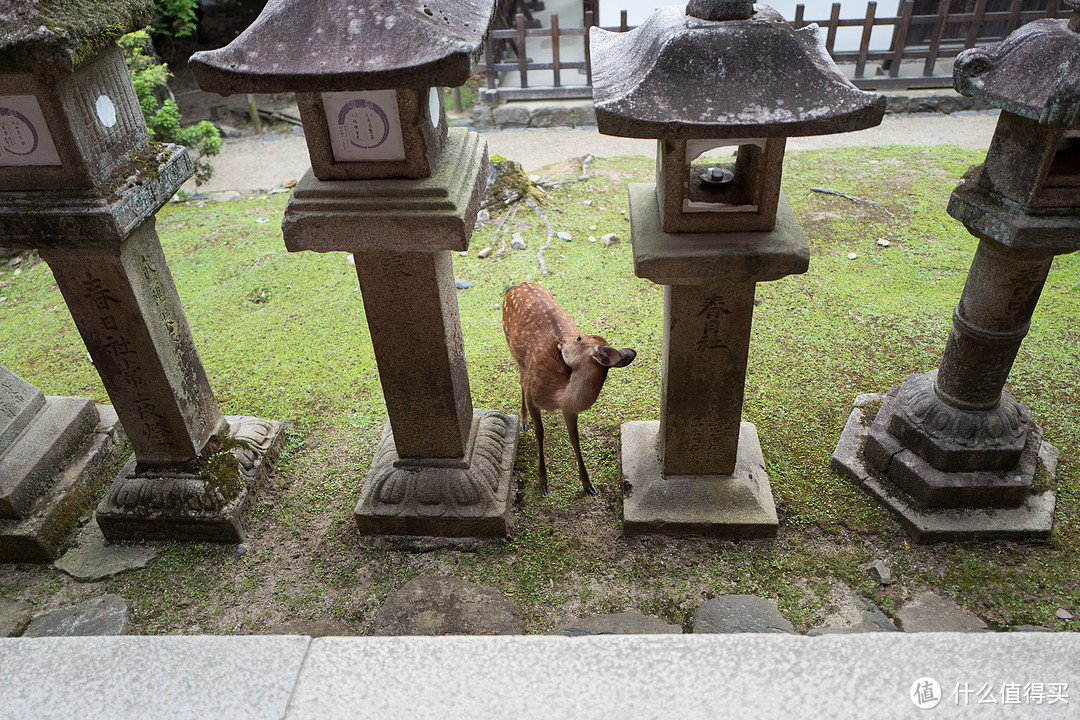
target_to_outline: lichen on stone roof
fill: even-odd
[[[648,138],[797,136],[844,132],[878,125],[886,108],[884,96],[859,91],[843,76],[826,53],[815,25],[794,31],[775,10],[765,5],[756,5],[751,19],[711,21],[689,16],[680,5],[661,8],[633,31],[617,34],[593,28],[590,37],[593,67],[593,93],[599,129],[606,134]]]
[[[29,72],[71,72],[78,66],[114,44],[116,39],[125,34],[142,28],[149,24],[153,10],[153,0],[0,0],[0,73]]]
[[[334,0],[271,0],[255,22],[229,45],[217,50],[195,53],[190,64],[202,89],[226,95],[243,92],[370,90],[402,87],[455,86],[465,83],[475,66],[494,11],[494,0],[356,0],[347,3]]]
[[[1001,42],[964,51],[955,60],[953,77],[956,90],[962,94],[976,98],[1005,111],[1049,125],[1061,125],[1072,127],[1080,125],[1080,35],[1069,28],[1066,20],[1040,19],[1022,26]]]

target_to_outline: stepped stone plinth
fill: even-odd
[[[0,562],[47,562],[53,560],[84,512],[92,506],[102,485],[110,479],[109,473],[119,459],[124,447],[125,435],[112,406],[98,406],[89,398],[45,396],[39,389],[0,365]]]

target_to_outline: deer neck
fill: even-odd
[[[591,360],[580,367],[572,368],[570,379],[560,395],[559,405],[564,411],[575,415],[588,409],[595,403],[605,381],[608,368],[602,366]]]

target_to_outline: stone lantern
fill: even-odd
[[[1069,21],[1044,19],[1024,25],[1001,43],[966,51],[955,60],[955,89],[1002,109],[984,164],[971,168],[950,197],[948,209],[979,241],[938,371],[910,376],[885,396],[869,396],[854,409],[833,458],[834,465],[851,475],[894,513],[918,543],[977,537],[1048,537],[1052,528],[1057,449],[1041,440],[1042,430],[1031,422],[1030,412],[1004,386],[1032,316],[1055,255],[1080,250],[1080,13],[1073,1],[1074,13]]]
[[[510,506],[510,477],[517,440],[516,418],[472,406],[450,252],[466,250],[486,184],[487,145],[476,133],[448,128],[441,86],[460,86],[470,76],[494,11],[493,0],[366,0],[346,5],[326,0],[281,0],[271,3],[245,32],[226,48],[194,55],[190,64],[202,88],[219,93],[296,91],[312,166],[291,195],[282,224],[287,249],[352,252],[390,420],[365,481],[355,515],[361,531],[368,534],[467,536],[506,534]]]
[[[830,61],[814,27],[795,31],[772,8],[741,1],[693,0],[687,6],[664,6],[633,31],[617,34],[594,28],[590,34],[597,124],[603,134],[658,139],[656,183],[629,185],[631,231],[636,275],[665,286],[661,421],[623,424],[624,532],[692,532],[732,536],[775,535],[778,522],[755,426],[741,421],[755,284],[808,270],[809,248],[780,186],[785,137],[852,131],[878,125],[884,113],[885,97],[858,91]],[[709,161],[706,153],[717,148],[735,149],[731,161]]]
[[[37,249],[49,265],[135,452],[96,512],[106,539],[180,538],[237,541],[243,537],[243,516],[278,447],[281,425],[249,418],[223,418],[214,399],[156,234],[154,214],[193,172],[184,147],[151,142],[116,37],[147,25],[153,12],[150,0],[102,0],[89,15],[82,4],[62,0],[2,5],[0,48],[0,246]]]

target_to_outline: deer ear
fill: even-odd
[[[613,367],[620,359],[619,351],[614,348],[609,346],[600,346],[593,349],[593,358],[601,365],[605,367]]]

